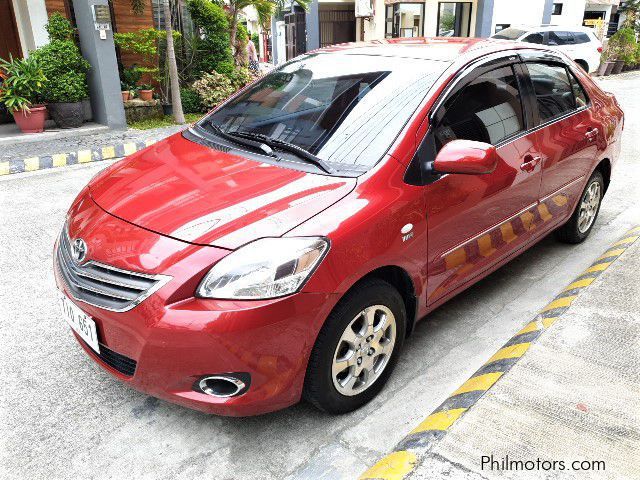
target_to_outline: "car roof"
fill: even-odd
[[[594,32],[594,29],[589,27],[583,26],[557,25],[547,24],[549,25],[539,25],[535,26],[527,25],[511,25],[509,28],[527,31],[527,32],[532,31],[559,31],[582,32],[587,33]],[[499,34],[501,32],[495,32]]]
[[[451,62],[459,58],[463,55],[468,58],[478,57],[494,51],[515,50],[524,47],[520,44],[496,39],[457,37],[413,37],[411,38],[398,38],[339,44],[326,47],[307,53],[319,53],[357,55],[383,56],[403,58],[410,58]],[[527,49],[532,45],[526,44]]]

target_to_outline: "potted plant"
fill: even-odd
[[[56,124],[61,128],[75,128],[81,126],[84,120],[83,100],[88,97],[88,91],[86,75],[91,65],[82,56],[73,36],[73,29],[68,20],[58,13],[54,13],[47,24],[46,29],[49,34],[50,42],[34,51],[29,55],[39,60],[47,79],[44,84],[43,95],[48,104],[49,111]]]
[[[123,101],[127,101],[133,99],[137,84],[140,80],[142,75],[142,70],[135,64],[130,67],[122,68],[120,73]]]
[[[43,131],[46,117],[46,106],[35,103],[41,89],[46,79],[43,70],[37,60],[31,57],[24,59],[14,59],[11,55],[8,61],[0,60],[0,67],[3,71],[5,76],[0,93],[0,101],[4,103],[13,116],[16,123],[23,133],[39,133]]]
[[[131,96],[131,92],[129,87],[125,83],[121,81],[121,91],[123,102],[130,100]]]
[[[611,57],[615,59],[615,65],[610,73],[615,74],[620,73],[626,62],[635,50],[636,44],[635,33],[633,29],[628,27],[618,30],[609,40],[608,48],[611,50]]]
[[[153,86],[149,84],[140,84],[138,87],[138,94],[141,100],[146,101],[151,101],[153,98]]]

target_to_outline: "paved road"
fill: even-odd
[[[11,176],[0,180],[0,271],[4,277],[0,283],[0,373],[4,381],[0,403],[0,478],[192,478],[199,474],[218,479],[270,478],[353,478],[387,451],[428,412],[436,407],[567,283],[593,261],[610,242],[640,220],[640,142],[640,74],[633,73],[602,81],[605,87],[617,94],[628,115],[624,138],[624,152],[591,238],[580,246],[572,247],[547,239],[466,292],[444,305],[418,325],[390,382],[378,399],[359,411],[345,416],[328,416],[302,404],[274,414],[243,419],[208,416],[159,401],[129,389],[105,373],[85,355],[58,314],[52,272],[51,249],[71,200],[84,184],[105,165],[101,164]]]

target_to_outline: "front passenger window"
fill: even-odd
[[[473,140],[492,144],[496,144],[509,137],[524,130],[523,113],[520,93],[517,80],[512,67],[508,66],[500,68],[481,75],[464,87],[456,94],[445,102],[438,116],[437,126],[434,130],[437,150],[450,141],[456,139]]]
[[[573,89],[566,70],[563,66],[538,63],[528,63],[527,65],[534,88],[540,119],[541,123],[551,120],[575,109],[575,103]]]

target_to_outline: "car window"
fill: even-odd
[[[575,109],[574,96],[573,89],[566,70],[563,66],[538,63],[528,63],[527,65],[534,88],[540,119],[541,123],[558,117],[566,113]]]
[[[301,56],[274,70],[202,120],[199,125],[207,130],[213,124],[227,133],[263,134],[273,139],[288,142],[305,149],[340,169],[341,165],[353,165],[366,169],[376,164],[385,154],[406,123],[411,117],[435,81],[448,66],[449,62],[421,59],[362,55],[314,53]]]
[[[517,39],[527,32],[524,30],[510,27],[502,30],[492,35],[492,38],[498,39],[513,40]]]
[[[578,32],[574,32],[573,37],[574,35],[575,44],[579,44],[588,43],[591,41],[587,33]]]
[[[524,131],[523,114],[519,86],[513,70],[511,66],[499,68],[481,75],[467,85],[451,98],[447,100],[436,118],[441,118],[434,130],[436,141],[436,146],[438,150],[449,141],[456,139],[464,139],[496,144],[516,133]]]
[[[522,40],[525,42],[539,44],[543,43],[544,38],[542,33],[536,32],[538,33],[533,33],[529,35]]]
[[[548,31],[548,45],[553,46],[558,46],[569,45],[574,44],[574,38],[572,32],[560,31]]]
[[[588,98],[587,97],[584,89],[573,73],[570,72],[571,81],[572,89],[574,94],[575,104],[577,108],[581,108],[587,106],[588,102]]]

